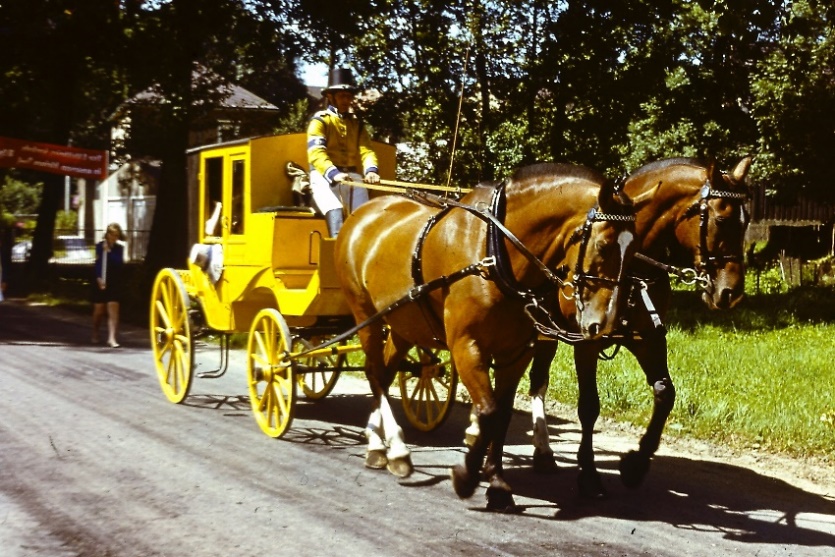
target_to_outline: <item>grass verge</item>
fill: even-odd
[[[691,292],[674,292],[674,309],[668,317],[668,365],[677,390],[676,404],[667,425],[666,434],[702,439],[736,448],[754,448],[800,457],[813,456],[832,459],[835,436],[835,289],[828,287],[794,289],[784,294],[751,296],[737,309],[724,313],[708,312]],[[599,361],[598,378],[602,416],[646,427],[652,408],[652,393],[636,360],[628,351],[622,350],[612,361]],[[561,403],[575,405],[578,398],[571,348],[561,346],[553,363],[549,396]]]

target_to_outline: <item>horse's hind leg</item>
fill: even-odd
[[[596,467],[593,443],[593,437],[594,427],[600,413],[600,403],[596,377],[597,371],[597,360],[600,346],[596,343],[581,343],[574,346],[574,357],[577,376],[579,393],[578,402],[578,416],[581,426],[581,439],[578,451],[578,464],[579,470],[578,485],[580,496],[594,498],[601,498],[607,496],[600,475]]]
[[[405,478],[411,475],[413,471],[413,464],[411,460],[411,453],[405,441],[405,435],[395,418],[388,399],[388,391],[398,370],[398,366],[412,345],[393,331],[390,331],[384,349],[384,357],[386,373],[386,380],[380,405],[387,448],[386,454],[388,463],[387,468],[391,473],[400,478]]]
[[[619,467],[622,481],[627,487],[633,488],[639,486],[649,469],[651,459],[659,447],[662,433],[675,401],[675,388],[669,374],[667,362],[667,347],[666,338],[663,333],[657,333],[629,347],[635,356],[645,373],[648,384],[653,388],[653,412],[647,429],[640,441],[638,451],[631,451],[622,457]]]
[[[360,333],[360,337],[367,356],[366,373],[374,400],[374,406],[365,431],[368,442],[365,466],[376,469],[387,468],[393,474],[401,478],[408,477],[414,471],[403,431],[397,423],[390,406],[387,394],[397,370],[397,366],[410,346],[401,338],[391,331],[383,348],[383,332],[375,327],[368,327]]]
[[[544,473],[552,473],[557,471],[557,466],[552,448],[551,448],[544,402],[549,383],[550,368],[558,346],[556,341],[539,339],[535,344],[535,351],[529,374],[530,380],[530,386],[532,426],[532,443],[534,447],[533,460],[533,468],[535,472]]]

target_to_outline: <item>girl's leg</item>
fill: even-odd
[[[103,303],[93,303],[93,326],[92,337],[91,339],[93,343],[98,343],[100,339],[99,332],[101,325],[106,313],[106,305]]]
[[[110,301],[107,303],[108,325],[108,344],[112,347],[118,347],[117,337],[119,320],[119,302]]]

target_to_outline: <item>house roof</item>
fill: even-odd
[[[278,107],[242,87],[224,80],[205,69],[198,69],[193,72],[193,85],[202,81],[207,82],[211,79],[216,82],[215,91],[218,95],[216,101],[218,108],[269,111],[279,111]],[[111,116],[111,120],[117,119],[124,111],[132,106],[163,104],[168,102],[155,85],[151,86],[123,102]]]
[[[278,110],[278,108],[264,99],[245,89],[237,85],[229,83],[225,83],[218,86],[216,90],[219,94],[219,107],[226,108],[252,109],[271,110]],[[152,87],[135,95],[126,101],[125,104],[158,104],[166,101],[161,94]]]

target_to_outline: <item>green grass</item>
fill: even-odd
[[[711,312],[701,306],[694,292],[674,292],[673,310],[668,317],[668,366],[677,391],[676,404],[668,422],[666,434],[692,437],[724,444],[737,448],[755,448],[797,456],[831,457],[835,443],[835,290],[828,287],[803,287],[781,294],[753,295],[740,307],[727,313]],[[599,361],[598,376],[602,416],[644,427],[648,422],[652,407],[652,395],[638,364],[628,351],[622,350],[613,361]],[[552,367],[549,396],[565,404],[576,405],[577,395],[571,348],[561,345]]]

